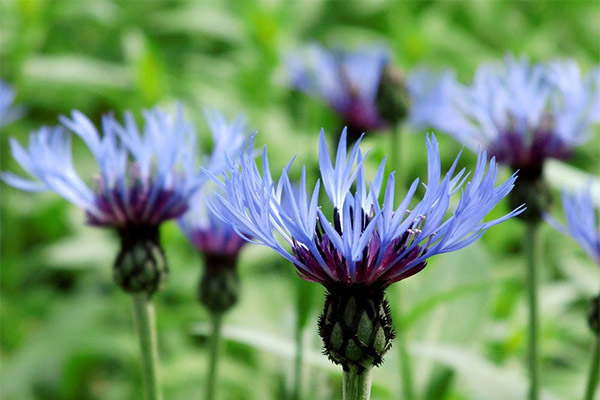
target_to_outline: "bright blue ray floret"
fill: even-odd
[[[331,162],[322,130],[319,147],[319,160],[321,177],[310,194],[306,189],[306,170],[302,169],[299,189],[293,186],[288,176],[291,162],[283,171],[278,182],[272,179],[265,147],[262,156],[262,175],[256,164],[252,142],[241,155],[239,165],[232,164],[221,186],[224,194],[216,194],[208,203],[218,216],[234,226],[239,233],[256,243],[270,247],[294,264],[304,279],[328,285],[340,282],[346,285],[358,284],[387,286],[416,273],[425,267],[426,259],[437,254],[458,250],[474,242],[489,228],[522,212],[523,206],[502,217],[488,222],[481,221],[512,189],[517,176],[513,176],[496,188],[497,166],[493,158],[488,162],[484,151],[479,152],[476,169],[469,182],[465,183],[470,176],[463,170],[456,172],[457,158],[446,175],[442,176],[438,145],[435,136],[427,137],[428,173],[423,199],[408,209],[418,187],[418,178],[413,182],[407,194],[398,206],[394,207],[394,172],[389,175],[386,187],[382,187],[385,159],[381,164],[367,190],[363,167],[364,156],[359,148],[360,139],[348,154],[346,146],[346,129],[341,135],[335,160]],[[319,204],[319,192],[322,184],[333,207],[333,218],[328,218]],[[451,197],[461,192],[456,210],[447,219]],[[378,200],[383,189],[383,204]]]

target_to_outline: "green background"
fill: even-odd
[[[512,53],[539,61],[574,57],[586,72],[599,61],[600,2],[529,2],[250,1],[238,2],[126,1],[6,1],[1,1],[0,76],[17,89],[16,103],[26,107],[26,117],[1,130],[1,170],[20,171],[7,148],[10,135],[25,143],[29,132],[42,125],[56,124],[57,115],[80,109],[97,123],[104,112],[140,111],[157,103],[170,109],[179,98],[195,124],[206,148],[211,145],[201,108],[218,108],[231,117],[243,111],[252,129],[258,131],[257,144],[267,144],[273,172],[285,166],[292,156],[298,156],[294,173],[298,177],[301,164],[307,164],[311,183],[316,179],[317,133],[322,126],[333,137],[341,123],[321,102],[288,91],[282,59],[290,51],[308,40],[352,46],[383,40],[391,49],[396,63],[406,71],[424,64],[436,68],[454,68],[463,82],[468,82],[479,64]],[[140,369],[129,297],[112,284],[111,265],[119,243],[112,232],[85,226],[83,213],[54,194],[29,194],[1,186],[0,354],[1,358],[0,398],[8,400],[51,399],[142,399]],[[401,289],[417,399],[502,400],[523,398],[526,391],[526,307],[523,289],[524,263],[521,257],[523,226],[512,220],[491,229],[478,243],[458,252],[434,257],[423,272],[390,288],[388,295],[397,312]],[[220,367],[220,399],[286,399],[291,388],[295,325],[298,318],[305,324],[304,339],[307,349],[303,374],[305,399],[341,399],[341,370],[322,357],[315,324],[324,298],[320,286],[301,283],[289,265],[268,249],[248,245],[239,259],[243,290],[239,304],[225,319],[226,351]],[[600,270],[571,239],[544,226],[542,230],[541,301],[541,368],[545,399],[579,399],[582,394],[592,342],[584,317],[589,299],[600,289]],[[174,222],[163,224],[162,233],[171,268],[170,280],[156,298],[163,386],[168,400],[200,398],[205,377],[207,314],[195,301],[195,286],[202,267],[198,253],[188,244]],[[570,164],[549,162],[545,174],[552,187],[582,188],[588,182],[584,172],[599,174],[600,141],[597,129],[589,144],[578,149]],[[402,398],[397,348],[392,347],[383,365],[374,372],[373,400]],[[403,141],[401,175],[406,179],[426,176],[424,132],[415,132]],[[388,134],[368,136],[362,148],[373,148],[367,170],[372,173],[391,144]],[[92,178],[95,166],[83,147],[75,144],[75,162],[84,177]],[[447,169],[461,146],[440,133],[443,166]],[[460,164],[472,169],[474,156],[465,152]],[[491,216],[508,212],[508,205],[503,201]],[[305,292],[303,305],[296,306],[297,292]]]

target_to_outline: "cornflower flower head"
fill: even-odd
[[[216,185],[209,180],[205,180],[198,192],[191,201],[190,209],[182,216],[178,220],[180,227],[190,242],[201,252],[204,259],[205,272],[199,284],[198,289],[199,300],[212,312],[221,313],[228,310],[237,302],[239,291],[239,280],[236,267],[239,253],[242,247],[248,242],[237,234],[231,225],[218,218],[206,205],[205,196],[217,189]],[[240,116],[231,122],[227,122],[221,113],[205,112],[214,144],[211,153],[203,164],[206,173],[213,176],[221,174],[229,161],[242,150],[245,139],[246,125],[244,119]]]
[[[368,189],[363,167],[365,157],[359,148],[360,138],[348,153],[345,129],[341,135],[335,160],[330,159],[323,132],[320,136],[319,159],[321,177],[310,194],[306,189],[306,171],[302,168],[299,189],[293,190],[288,174],[291,163],[284,169],[278,181],[273,181],[265,148],[262,157],[262,175],[257,167],[251,143],[239,159],[239,165],[232,164],[221,186],[224,194],[216,194],[209,203],[214,212],[225,221],[231,223],[240,235],[273,249],[295,266],[300,277],[324,285],[329,293],[320,322],[320,331],[324,341],[326,352],[333,361],[347,367],[365,368],[380,363],[393,338],[389,310],[382,293],[391,284],[414,275],[425,267],[428,257],[460,249],[474,242],[489,228],[520,213],[521,207],[502,217],[488,222],[481,221],[514,186],[515,174],[496,188],[497,167],[494,158],[488,162],[485,152],[481,151],[471,181],[465,184],[469,176],[464,170],[456,171],[458,157],[443,177],[436,137],[427,137],[428,173],[424,197],[408,210],[420,181],[416,179],[398,206],[394,206],[394,173],[389,174],[387,184],[383,189],[385,159],[380,165]],[[319,193],[322,184],[333,208],[332,218],[328,217],[319,204]],[[462,195],[452,216],[446,218],[451,198],[460,191]],[[365,317],[369,323],[359,324]],[[383,191],[383,204],[379,200]]]
[[[591,125],[600,121],[600,68],[596,68],[586,76],[582,76],[580,69],[575,61],[557,61],[547,64],[532,64],[525,58],[506,57],[503,65],[485,64],[480,67],[471,86],[465,86],[457,82],[453,75],[446,75],[438,80],[433,92],[437,92],[438,96],[423,97],[416,112],[420,117],[420,121],[440,130],[447,132],[472,149],[483,147],[501,163],[521,172],[518,187],[513,193],[512,205],[528,203],[528,212],[522,216],[531,220],[539,220],[541,213],[549,206],[550,196],[541,178],[545,160],[551,158],[564,160],[570,158],[574,147],[583,143],[589,138]]]
[[[563,211],[566,217],[566,226],[560,223],[548,213],[544,213],[544,219],[552,226],[559,231],[575,239],[588,255],[600,266],[600,206],[594,204],[590,187],[586,191],[574,194],[569,194],[563,191],[562,198]],[[600,334],[600,294],[591,299],[588,315],[588,323],[593,333],[596,335]]]
[[[123,124],[119,123],[111,113],[103,116],[101,134],[86,116],[77,111],[73,111],[70,119],[64,116],[58,117],[64,126],[50,128],[44,127],[30,135],[28,148],[24,148],[13,137],[10,142],[13,157],[32,178],[25,178],[9,172],[1,174],[2,180],[13,187],[26,191],[54,191],[76,205],[84,209],[89,225],[115,228],[121,237],[121,249],[115,263],[115,281],[127,291],[147,291],[152,294],[167,274],[166,262],[159,240],[159,226],[162,222],[180,216],[187,210],[190,199],[200,186],[203,179],[195,164],[196,135],[193,126],[184,119],[181,107],[173,117],[157,108],[144,113],[145,125],[141,133],[131,113],[126,113]],[[92,190],[77,173],[73,164],[71,148],[71,134],[63,128],[68,129],[81,139],[90,151],[100,168]]]
[[[590,188],[580,193],[572,194],[565,192],[562,195],[562,204],[564,213],[566,217],[566,225],[562,224],[548,213],[544,213],[544,219],[552,226],[560,232],[570,236],[575,239],[588,255],[600,265],[600,207],[594,204]]]
[[[288,70],[293,84],[298,90],[322,99],[335,111],[340,115],[343,123],[347,127],[350,141],[355,142],[362,133],[383,129],[401,119],[406,109],[405,91],[401,79],[392,67],[387,49],[382,46],[367,47],[351,51],[338,49],[330,51],[317,44],[311,44],[299,52],[288,57]]]
[[[15,97],[15,93],[13,89],[4,81],[0,79],[0,127],[6,126],[11,123],[20,118],[23,112],[22,108],[13,106],[13,102]]]

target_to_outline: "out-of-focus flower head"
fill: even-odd
[[[193,245],[204,253],[213,255],[230,256],[235,258],[246,241],[237,234],[231,225],[224,222],[210,211],[205,202],[205,196],[219,188],[209,180],[203,182],[202,186],[191,202],[190,208],[178,221],[182,230]],[[213,149],[203,165],[207,172],[212,175],[220,175],[234,157],[242,150],[245,139],[246,126],[244,118],[240,116],[231,122],[227,122],[221,113],[214,111],[206,111],[205,113],[213,139]]]
[[[60,121],[83,141],[96,161],[100,172],[93,189],[84,182],[74,168],[71,150],[71,134],[62,127],[44,127],[30,135],[28,148],[24,148],[12,137],[10,143],[13,157],[32,178],[27,178],[8,172],[2,173],[2,180],[13,187],[26,191],[53,191],[85,210],[89,225],[114,227],[120,230],[132,226],[157,226],[163,221],[180,216],[187,210],[189,201],[200,185],[203,179],[196,165],[196,136],[193,126],[184,119],[181,106],[173,117],[157,108],[144,113],[145,125],[141,133],[131,113],[125,113],[124,124],[119,123],[111,113],[102,117],[102,135],[87,117],[77,110],[72,112],[71,119],[61,115]]]
[[[317,44],[311,44],[288,57],[288,71],[294,86],[299,90],[322,99],[341,116],[343,124],[347,126],[351,140],[355,140],[364,132],[369,132],[387,127],[391,123],[381,115],[377,102],[378,93],[383,73],[389,63],[389,55],[387,49],[382,46],[367,47],[352,51],[339,49],[330,51]]]
[[[548,158],[565,159],[570,157],[572,148],[585,142],[589,137],[591,125],[600,121],[600,68],[596,68],[584,77],[575,61],[556,61],[549,64],[532,64],[525,58],[517,59],[507,56],[503,65],[485,64],[478,68],[474,81],[469,87],[457,82],[451,73],[433,79],[425,72],[410,87],[414,90],[425,87],[424,82],[432,83],[431,89],[415,103],[414,117],[417,122],[447,132],[472,149],[482,146],[500,162],[517,169],[541,170],[544,161]]]
[[[496,188],[497,165],[493,159],[488,163],[485,152],[479,152],[477,166],[470,182],[465,184],[468,177],[464,170],[455,172],[458,157],[446,175],[442,177],[438,146],[435,137],[427,138],[428,166],[428,180],[424,197],[410,211],[408,207],[418,186],[418,179],[413,182],[406,197],[394,209],[394,173],[390,173],[382,205],[379,200],[386,161],[382,162],[368,190],[363,169],[364,156],[359,148],[360,138],[348,155],[346,147],[346,131],[342,133],[334,163],[330,159],[323,132],[321,130],[319,153],[321,176],[310,195],[306,192],[306,173],[303,167],[298,191],[293,189],[288,176],[289,164],[283,171],[279,182],[272,179],[265,147],[262,157],[262,176],[258,169],[251,144],[241,156],[240,164],[232,165],[221,185],[224,194],[217,194],[208,202],[215,213],[233,226],[239,233],[255,242],[272,248],[295,265],[300,276],[307,280],[317,282],[329,287],[339,284],[346,286],[359,285],[386,287],[423,269],[428,258],[437,254],[458,250],[474,242],[489,228],[521,212],[522,207],[500,218],[487,222],[481,221],[513,187],[515,175]],[[318,203],[321,181],[333,208],[333,218],[328,218]],[[457,207],[452,216],[445,218],[452,197],[460,191],[461,195]],[[289,248],[284,247],[278,237],[288,244]]]
[[[567,223],[566,226],[557,221],[554,217],[547,213],[544,216],[545,220],[551,225],[559,231],[574,238],[590,257],[600,264],[600,207],[594,204],[591,189],[573,195],[563,191],[562,198],[562,204]]]
[[[17,107],[13,106],[13,103],[15,96],[14,90],[4,81],[0,79],[0,127],[5,126],[13,122],[21,117],[23,113],[23,109],[21,107]]]

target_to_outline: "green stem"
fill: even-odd
[[[403,318],[402,308],[404,305],[402,297],[401,285],[396,285],[396,295],[399,300],[396,304],[394,317],[397,321],[396,328],[396,345],[398,346],[401,378],[403,394],[404,400],[414,400],[414,394],[412,372],[411,359],[407,349],[406,332],[405,326]]]
[[[589,373],[584,400],[593,400],[594,394],[600,380],[599,370],[600,368],[600,332],[596,334],[594,347],[594,351],[592,357],[592,361]]]
[[[162,400],[162,394],[159,387],[158,370],[158,359],[157,340],[155,318],[154,308],[150,298],[146,293],[134,293],[132,297],[134,309],[135,323],[140,344],[143,372],[143,378],[146,396],[146,400]]]
[[[215,396],[217,384],[217,372],[218,362],[220,355],[222,320],[222,313],[212,313],[212,330],[209,344],[210,346],[210,355],[209,366],[206,385],[206,391],[205,400],[213,400]]]
[[[527,291],[529,307],[529,329],[528,344],[529,348],[528,357],[528,362],[530,382],[529,400],[537,400],[539,396],[538,344],[538,314],[537,295],[537,262],[536,247],[538,222],[528,222],[526,226],[525,249],[527,261]]]
[[[371,380],[371,373],[372,369],[370,367],[360,372],[356,367],[350,367],[348,371],[344,371],[343,376],[343,400],[370,400]]]

